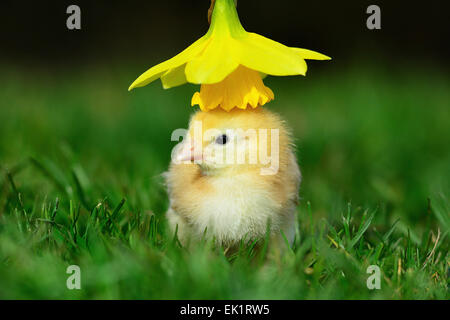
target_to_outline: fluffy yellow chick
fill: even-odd
[[[184,140],[177,145],[172,155],[172,160],[169,170],[165,174],[170,200],[170,207],[166,215],[173,233],[178,226],[178,237],[182,243],[200,238],[206,233],[207,237],[214,238],[225,246],[235,245],[242,239],[250,240],[265,237],[269,219],[272,237],[282,241],[281,229],[291,244],[295,235],[296,210],[301,174],[295,157],[290,133],[284,122],[278,115],[262,108],[251,110],[235,109],[229,112],[218,109],[207,112],[197,112],[191,118],[188,132]]]

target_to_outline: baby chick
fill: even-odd
[[[191,117],[188,134],[175,148],[169,170],[165,174],[170,200],[170,207],[166,215],[173,233],[176,229],[178,237],[183,244],[189,239],[197,239],[204,236],[213,237],[224,246],[234,246],[242,239],[250,240],[264,237],[270,222],[271,237],[282,241],[281,230],[292,245],[295,234],[296,210],[301,175],[293,150],[293,145],[289,131],[279,116],[263,108],[241,110],[236,108],[229,112],[218,109],[207,112],[197,112]]]

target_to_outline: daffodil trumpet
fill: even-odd
[[[191,104],[200,106],[201,111],[208,111],[219,107],[227,111],[237,108],[244,109],[248,107],[255,108],[264,104],[274,99],[274,93],[263,84],[262,75],[284,76],[293,75],[305,75],[307,70],[305,59],[326,60],[331,59],[320,53],[305,49],[289,47],[254,33],[247,32],[241,25],[235,6],[234,0],[216,0],[211,18],[210,28],[207,33],[179,54],[174,57],[151,68],[136,79],[130,86],[129,90],[147,85],[156,79],[160,78],[165,89],[181,85],[187,82],[201,85],[200,92],[196,92],[192,98]]]

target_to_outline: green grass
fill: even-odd
[[[167,169],[171,149],[170,134],[176,128],[186,127],[190,112],[189,101],[195,87],[185,86],[164,92],[158,83],[129,93],[125,90],[142,68],[86,68],[53,74],[43,71],[4,67],[0,75],[2,96],[0,117],[0,299],[90,298],[105,299],[440,299],[448,299],[450,202],[449,198],[450,164],[450,88],[448,76],[435,69],[401,69],[389,72],[359,64],[342,71],[330,64],[325,73],[311,71],[307,78],[266,79],[278,98],[266,107],[281,114],[294,130],[303,177],[298,215],[299,229],[293,249],[283,257],[264,261],[251,250],[252,244],[244,243],[240,252],[226,259],[221,249],[206,241],[183,249],[168,231],[164,216],[168,202],[160,174]],[[82,290],[68,290],[66,268],[74,263],[81,267]],[[368,265],[378,265],[382,271],[381,290],[367,290]]]

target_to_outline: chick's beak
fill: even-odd
[[[176,161],[177,160],[178,162],[191,161],[202,160],[203,158],[203,154],[202,156],[201,148],[196,148],[194,144],[188,143],[184,143],[177,155]],[[200,149],[200,150],[196,150],[199,149]]]

